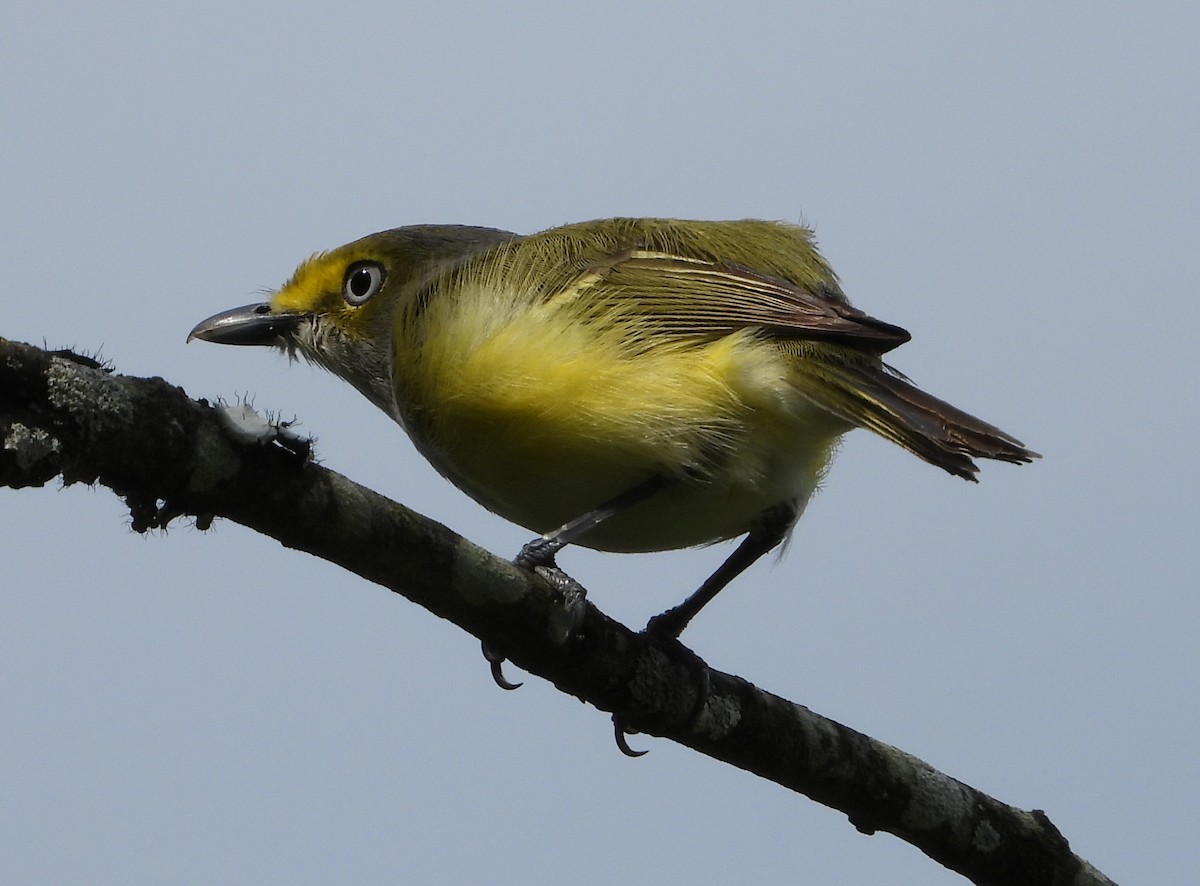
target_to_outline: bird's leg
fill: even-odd
[[[646,633],[662,638],[677,639],[695,615],[735,578],[764,555],[779,545],[787,535],[799,512],[794,502],[785,502],[766,511],[735,550],[701,586],[680,604],[652,618],[646,626]]]
[[[553,559],[559,550],[577,540],[587,532],[614,516],[672,484],[672,479],[660,475],[656,475],[634,486],[598,507],[579,516],[557,529],[526,544],[514,560],[515,564],[531,570],[540,567],[558,569]]]
[[[704,661],[679,641],[679,637],[693,617],[726,586],[751,565],[782,542],[799,514],[794,502],[785,502],[766,511],[736,549],[700,587],[680,604],[651,619],[644,630],[645,634],[661,641],[671,648],[696,676],[697,694],[688,720],[695,720],[705,705],[709,691],[709,670]],[[621,751],[630,756],[639,756],[642,752],[631,751],[623,735],[636,733],[619,713],[614,715],[614,726]]]
[[[559,551],[605,521],[672,484],[673,479],[662,476],[655,476],[628,489],[602,505],[579,516],[557,529],[526,544],[514,559],[514,564],[538,574],[556,589],[566,599],[580,605],[587,591],[556,564],[555,557]],[[490,665],[493,678],[502,689],[516,689],[522,684],[509,682],[503,675],[502,666],[505,659],[502,653],[483,642],[483,653]]]

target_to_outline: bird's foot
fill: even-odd
[[[541,536],[525,544],[513,561],[515,565],[533,571],[540,567],[558,570],[555,560],[556,555],[564,546],[556,537],[552,536]]]
[[[559,604],[555,610],[549,626],[552,641],[561,645],[577,631],[586,611],[586,589],[558,566],[555,561],[555,555],[562,545],[552,538],[541,537],[525,545],[514,560],[514,564],[537,574],[552,587]],[[483,641],[483,655],[490,665],[492,677],[499,687],[506,690],[514,690],[524,684],[510,682],[503,674],[504,655]]]
[[[684,723],[690,724],[699,718],[709,698],[711,686],[711,673],[709,667],[700,656],[681,642],[676,634],[669,612],[654,617],[642,632],[643,636],[665,654],[672,666],[678,665],[686,670],[694,693],[690,705],[680,718]],[[613,716],[616,743],[623,754],[632,757],[642,756],[647,751],[634,751],[629,745],[625,737],[639,731],[631,725],[628,715],[623,712],[616,712]]]
[[[649,624],[643,633],[659,643],[674,665],[678,665],[686,669],[694,694],[691,704],[683,718],[683,722],[690,724],[698,719],[708,701],[711,689],[711,671],[706,662],[695,652],[680,641],[678,637],[672,634],[661,635]]]
[[[678,639],[687,625],[694,613],[686,609],[684,603],[655,616],[650,619],[642,633],[664,642],[673,641],[678,644]]]

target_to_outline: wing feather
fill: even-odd
[[[652,318],[656,332],[703,339],[718,338],[746,328],[758,328],[771,337],[831,342],[879,355],[909,340],[907,331],[874,318],[850,306],[832,281],[822,291],[819,287],[807,288],[778,276],[766,274],[732,262],[707,260],[645,249],[629,249],[588,266],[565,291],[572,297],[584,297],[598,309]]]

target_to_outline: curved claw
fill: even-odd
[[[614,735],[615,741],[620,751],[629,758],[638,758],[648,753],[648,750],[635,750],[630,747],[625,737],[627,733],[622,715],[614,713],[612,719],[614,727]]]
[[[502,668],[503,664],[503,659],[490,662],[490,672],[495,683],[502,689],[508,691],[517,690],[523,686],[523,682],[511,682],[504,676]]]
[[[491,675],[495,683],[502,689],[508,691],[519,689],[524,684],[521,682],[513,683],[504,676],[502,668],[505,658],[502,654],[492,648],[485,642],[481,642],[482,653],[485,659],[489,662]]]

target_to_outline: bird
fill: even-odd
[[[659,218],[610,218],[555,227],[532,235],[469,225],[412,225],[375,233],[305,260],[269,300],[218,313],[195,326],[187,340],[275,347],[332,371],[396,421],[435,470],[484,507],[538,535],[515,558],[518,565],[565,577],[554,558],[568,544],[615,552],[662,551],[743,538],[723,564],[682,603],[650,620],[645,631],[674,641],[702,608],[747,567],[786,541],[810,498],[821,485],[842,436],[855,427],[866,428],[958,478],[976,481],[976,457],[1021,464],[1039,457],[1017,438],[921,390],[882,357],[911,338],[907,331],[852,307],[808,226],[760,219],[706,221]]]

